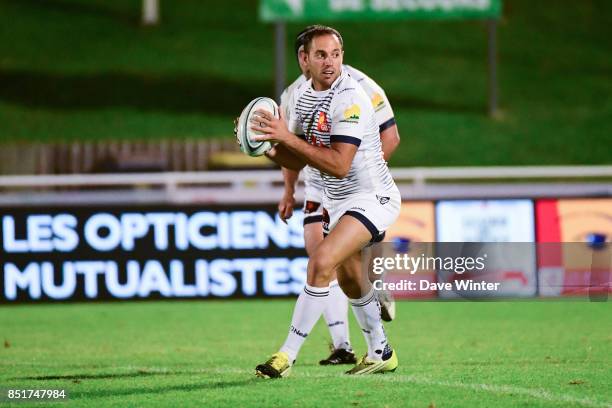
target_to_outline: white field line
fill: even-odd
[[[506,385],[499,385],[480,383],[467,383],[456,381],[441,381],[425,377],[410,375],[387,374],[376,376],[341,376],[350,380],[364,381],[371,380],[380,380],[391,383],[397,383],[425,385],[452,388],[468,389],[479,392],[508,395],[518,395],[555,403],[566,403],[595,408],[612,408],[612,403],[599,401],[584,397],[576,397],[565,394],[555,394],[540,388],[529,388]],[[249,375],[254,374],[254,370],[234,368],[203,368],[182,370],[178,367],[121,366],[110,366],[108,367],[97,367],[98,370],[125,371],[141,371],[147,373],[166,373],[171,374],[177,372],[184,374],[238,374]],[[319,379],[332,378],[338,378],[337,374],[328,374],[299,372],[292,377],[303,378],[315,378]]]

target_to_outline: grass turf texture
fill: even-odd
[[[293,305],[291,300],[249,301],[157,302],[136,303],[9,306],[0,307],[0,339],[6,342],[0,350],[0,388],[64,388],[70,392],[70,400],[66,406],[272,406],[376,406],[455,407],[494,406],[499,407],[612,406],[611,309],[611,304],[567,301],[482,303],[428,302],[402,302],[398,304],[398,319],[387,326],[389,336],[400,356],[400,366],[396,373],[358,378],[342,375],[346,367],[320,367],[317,361],[327,355],[327,330],[320,321],[307,340],[291,377],[279,380],[264,380],[254,377],[254,367],[279,347],[285,337]],[[351,336],[358,353],[366,350],[362,336],[351,317]]]
[[[161,2],[162,20],[160,27],[146,28],[139,26],[140,1],[110,0],[1,0],[0,13],[4,19],[0,28],[0,140],[47,140],[192,137],[231,137],[232,120],[251,98],[273,93],[273,27],[257,22],[257,1],[239,0],[221,4],[190,0]],[[478,21],[430,21],[335,23],[345,36],[346,48],[345,61],[373,76],[387,91],[396,112],[403,142],[390,164],[398,166],[552,164],[593,164],[610,162],[609,152],[612,116],[612,82],[608,74],[612,69],[610,50],[612,3],[607,0],[565,2],[560,6],[558,0],[507,0],[499,29],[501,109],[500,119],[486,117],[486,27]],[[288,80],[298,75],[292,56],[291,39],[305,24],[289,24],[288,30]]]

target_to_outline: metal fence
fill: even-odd
[[[69,143],[13,143],[0,145],[0,174],[71,174],[152,171],[161,172],[172,171],[201,171],[209,169],[212,156],[223,151],[237,151],[238,147],[232,137],[225,140],[190,139],[182,140],[115,141],[81,141]]]
[[[281,171],[276,170],[259,170],[255,171],[225,171],[95,174],[33,175],[0,176],[0,205],[12,205],[44,202],[51,204],[81,203],[152,202],[276,202],[280,197],[283,188]],[[392,172],[404,199],[492,198],[543,197],[612,197],[612,166],[529,166],[525,167],[495,167],[395,168]],[[299,201],[302,192],[296,194]]]

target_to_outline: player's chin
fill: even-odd
[[[322,82],[327,86],[331,86],[333,83],[335,79],[335,78],[333,74],[329,75],[324,75],[322,79],[324,80]]]

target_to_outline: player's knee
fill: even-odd
[[[315,253],[309,260],[308,269],[308,280],[319,285],[329,283],[334,273],[334,265],[330,257],[323,255]]]

